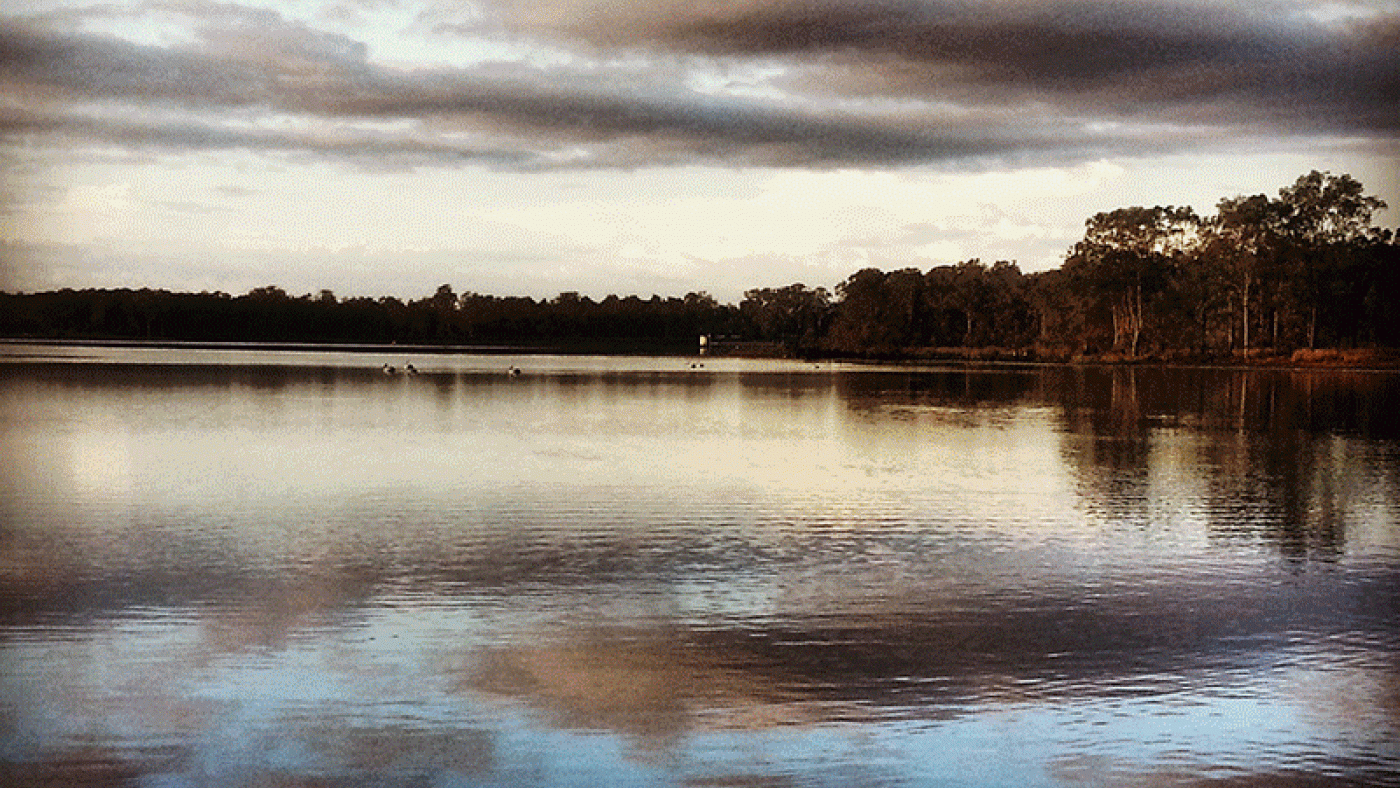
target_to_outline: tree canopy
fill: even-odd
[[[1012,260],[984,264],[979,258],[928,269],[856,270],[831,292],[801,284],[750,289],[738,305],[722,304],[703,291],[676,297],[609,296],[597,301],[573,291],[549,299],[485,295],[443,284],[423,299],[338,298],[329,289],[297,297],[272,284],[238,296],[153,290],[66,290],[29,294],[0,294],[0,334],[12,337],[264,342],[551,345],[591,349],[682,352],[694,349],[697,335],[768,344],[793,354],[891,357],[990,349],[1022,356],[1054,358],[1096,354],[1123,357],[1238,354],[1320,347],[1400,346],[1400,323],[1388,314],[1400,286],[1400,250],[1393,233],[1372,223],[1385,204],[1350,176],[1312,171],[1271,197],[1262,194],[1225,197],[1209,217],[1185,207],[1128,207],[1095,214],[1059,269],[1025,275]]]

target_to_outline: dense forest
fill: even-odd
[[[1178,207],[1124,208],[1093,216],[1059,269],[1025,275],[1014,262],[984,263],[977,259],[927,270],[857,270],[831,292],[801,284],[749,290],[739,305],[720,304],[705,292],[665,298],[610,295],[599,302],[571,291],[549,300],[461,293],[446,284],[420,300],[340,298],[328,290],[295,297],[272,285],[242,295],[174,293],[161,290],[66,290],[28,294],[0,293],[0,335],[23,338],[447,345],[496,345],[656,351],[694,349],[697,335],[713,336],[717,353],[752,343],[797,355],[895,358],[938,356],[1044,358],[1194,358],[1283,353],[1312,348],[1400,347],[1400,323],[1388,311],[1400,289],[1400,245],[1392,232],[1373,225],[1374,214],[1387,206],[1351,177],[1313,171],[1271,197],[1263,194],[1222,199],[1211,217]]]

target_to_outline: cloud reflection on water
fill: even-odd
[[[547,782],[565,752],[593,752],[587,769],[624,768],[631,780],[836,782],[835,774],[895,782],[942,737],[1026,737],[1022,761],[1047,768],[1044,781],[1087,782],[1096,762],[1116,774],[1187,785],[1212,774],[1360,773],[1397,760],[1382,736],[1398,727],[1394,676],[1400,594],[1393,539],[1396,390],[1392,378],[1270,374],[1097,370],[765,372],[576,369],[511,379],[482,370],[430,372],[419,380],[386,381],[368,368],[0,365],[9,485],[0,561],[0,647],[6,653],[4,763],[23,783],[154,772],[207,775],[207,784],[241,784],[240,771],[293,783],[320,780]],[[846,752],[823,776],[766,749],[773,735],[795,750],[889,735],[887,760]],[[119,443],[128,451],[130,486],[93,484],[77,470],[87,446]],[[776,764],[754,775],[705,748],[743,736]],[[1114,719],[1154,731],[1158,744],[1101,732]],[[1220,726],[1237,714],[1275,715],[1274,727]],[[1196,753],[1179,773],[1157,767],[1183,746]]]

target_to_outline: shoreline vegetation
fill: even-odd
[[[182,293],[151,289],[69,289],[25,294],[0,292],[0,337],[18,341],[226,348],[395,349],[430,352],[572,353],[695,355],[704,336],[709,354],[922,363],[1095,363],[1400,369],[1400,324],[1391,311],[1400,288],[1400,246],[1391,230],[1372,226],[1373,215],[1387,206],[1349,176],[1312,171],[1272,198],[1262,194],[1221,199],[1213,216],[1198,217],[1190,207],[1130,207],[1094,215],[1058,269],[1026,274],[1013,262],[972,260],[928,269],[861,269],[829,291],[800,284],[748,290],[739,304],[722,304],[704,291],[673,297],[608,296],[600,301],[569,291],[548,300],[457,292],[447,283],[423,299],[337,297],[330,289],[296,297],[273,285],[235,296],[220,292]]]
[[[1218,355],[1172,354],[1129,357],[1114,353],[1068,356],[1037,354],[1033,348],[961,347],[912,348],[905,352],[886,355],[794,354],[780,343],[738,340],[711,342],[706,356],[716,358],[761,358],[923,366],[1017,366],[1056,365],[1110,366],[1317,369],[1400,371],[1400,348],[1302,349],[1278,353],[1265,348],[1248,354]],[[621,342],[599,341],[473,345],[341,343],[333,342],[236,342],[86,338],[0,337],[0,346],[28,345],[74,348],[116,348],[197,350],[343,352],[426,355],[474,354],[481,355],[591,355],[696,357],[695,347],[663,342]]]

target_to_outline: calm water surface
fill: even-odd
[[[1395,374],[1068,368],[920,370],[714,359],[625,359],[448,355],[410,357],[422,375],[384,376],[377,354],[7,347],[0,354],[0,783],[11,785],[267,786],[972,786],[1400,784],[1400,377]]]

